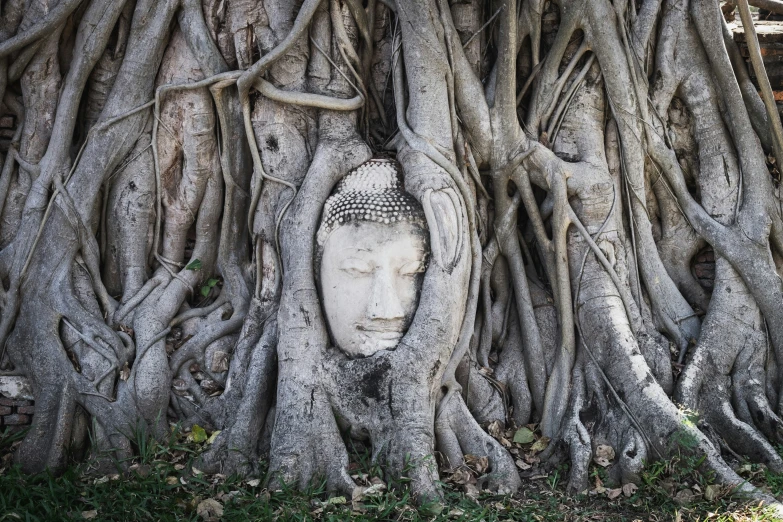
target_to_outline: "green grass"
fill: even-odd
[[[311,520],[466,521],[516,521],[545,522],[606,520],[611,521],[772,521],[763,506],[749,505],[733,496],[724,488],[713,489],[713,500],[705,500],[704,494],[684,505],[675,498],[684,489],[703,493],[710,484],[710,477],[698,472],[698,461],[684,457],[648,466],[639,489],[628,498],[623,494],[610,500],[604,492],[568,497],[563,492],[569,473],[566,467],[526,480],[522,490],[512,497],[483,493],[475,500],[459,492],[456,485],[444,484],[445,502],[416,509],[405,490],[394,489],[355,503],[345,498],[329,498],[321,484],[315,484],[306,493],[289,490],[271,492],[264,489],[263,482],[245,480],[234,477],[208,476],[192,471],[191,464],[204,445],[186,442],[184,435],[175,433],[167,444],[148,443],[139,445],[140,454],[126,474],[87,477],[82,466],[74,465],[58,478],[46,473],[28,477],[9,464],[8,452],[18,439],[0,438],[0,452],[5,454],[0,463],[0,521],[151,521],[200,521],[198,507],[202,501],[213,499],[223,508],[222,521],[276,520],[297,521]],[[783,477],[756,465],[747,465],[742,468],[748,479],[779,496],[783,491]],[[352,474],[377,473],[364,452],[358,451],[353,455]],[[592,478],[606,479],[604,468],[595,467]]]

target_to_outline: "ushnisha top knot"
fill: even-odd
[[[319,230],[316,238],[319,245],[323,246],[330,233],[340,226],[353,221],[364,221],[391,224],[399,222],[411,222],[426,227],[426,219],[419,203],[403,189],[403,185],[396,161],[387,159],[371,159],[349,172],[339,181],[332,194],[325,202]]]

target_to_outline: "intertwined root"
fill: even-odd
[[[671,441],[686,441],[723,483],[739,483],[718,450],[752,459],[783,473],[783,462],[773,446],[781,441],[783,325],[783,286],[775,263],[783,248],[783,216],[764,162],[780,127],[775,111],[766,113],[713,2],[643,2],[639,11],[621,2],[586,0],[575,9],[529,0],[482,12],[482,2],[317,0],[264,2],[175,0],[110,3],[63,0],[49,10],[45,2],[10,2],[0,17],[0,98],[18,122],[0,175],[0,345],[5,346],[0,367],[30,376],[36,395],[35,421],[17,456],[27,470],[63,469],[68,448],[90,448],[98,467],[127,459],[138,435],[164,436],[172,419],[222,430],[198,466],[205,471],[255,474],[259,457],[268,454],[274,483],[304,486],[321,475],[335,492],[353,493],[342,428],[371,439],[374,457],[392,480],[407,475],[419,501],[440,498],[436,452],[448,467],[461,466],[467,455],[488,456],[490,468],[481,485],[503,493],[521,486],[512,458],[479,425],[539,423],[550,444],[550,462],[571,455],[570,491],[586,490],[589,464],[602,446],[615,449],[611,478],[620,483],[637,481],[643,462],[677,452]],[[432,257],[415,321],[399,347],[373,358],[352,361],[331,346],[315,286],[313,240],[323,202],[341,175],[370,157],[391,150],[404,168],[406,189],[423,204],[431,233]],[[714,289],[706,291],[692,273],[692,258],[709,244],[716,253]],[[387,385],[375,389],[359,386],[370,373]],[[684,366],[676,382],[669,350]],[[542,37],[552,16],[559,21],[553,35]]]

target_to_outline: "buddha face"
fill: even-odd
[[[380,350],[394,348],[408,329],[416,310],[428,253],[426,233],[422,228],[409,222],[386,224],[367,221],[356,221],[339,227],[330,234],[323,246],[320,271],[321,295],[327,321],[334,341],[340,349],[351,356],[367,357]]]

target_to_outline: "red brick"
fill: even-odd
[[[7,415],[3,417],[3,424],[7,426],[21,425],[25,425],[30,423],[31,419],[28,415],[20,414],[14,414],[12,415]]]
[[[15,399],[11,399],[1,396],[0,397],[0,406],[7,406],[16,407],[29,406],[34,403],[31,401],[20,399],[19,400]]]
[[[8,415],[12,413],[12,408],[8,406],[0,406],[0,416],[4,415]]]
[[[694,270],[697,278],[702,279],[714,279],[715,273],[714,264],[706,263],[701,263],[694,266]]]
[[[17,408],[17,413],[31,415],[35,413],[35,407],[31,405],[29,406],[21,406]]]

